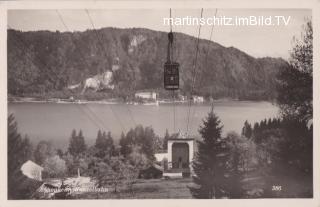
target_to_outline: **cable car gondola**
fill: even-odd
[[[173,36],[172,29],[168,34],[168,43],[167,56],[167,60],[165,64],[164,65],[164,88],[167,90],[178,90],[179,88],[179,63],[173,61],[172,55],[173,51],[172,52],[173,42]]]
[[[164,66],[164,85],[166,90],[178,90],[179,88],[179,63],[175,62],[166,62]]]

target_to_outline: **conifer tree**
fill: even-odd
[[[102,133],[100,129],[98,131],[96,140],[95,145],[96,148],[100,148],[98,147],[101,146],[102,142]]]
[[[85,152],[86,148],[85,140],[81,129],[78,134],[77,136],[75,130],[73,130],[70,140],[69,145],[68,151],[69,151],[71,155],[75,156],[79,156],[81,154]]]
[[[221,138],[222,125],[219,119],[212,110],[207,117],[203,122],[203,126],[200,128],[199,132],[202,137],[202,141],[198,141],[198,151],[192,164],[195,175],[193,179],[196,186],[194,187],[190,187],[190,190],[194,198],[205,198],[210,199],[215,198],[219,198],[224,196],[224,192],[226,188],[226,179],[225,174],[227,171],[226,163],[227,161],[227,156],[225,144]]]
[[[252,134],[252,129],[251,124],[249,124],[247,120],[246,120],[242,129],[242,131],[241,135],[248,138],[251,138]]]
[[[122,131],[120,140],[119,142],[121,155],[122,154],[125,157],[129,155],[131,152],[130,145],[131,147],[132,141],[130,136],[128,136],[128,135],[132,133],[133,130],[131,129],[127,134],[127,137]]]
[[[170,136],[167,128],[165,134],[163,141],[163,149],[166,150],[167,150],[167,142],[170,137]]]
[[[25,197],[27,195],[23,195],[17,190],[19,185],[20,185],[18,177],[22,175],[20,169],[23,163],[30,159],[32,154],[32,146],[27,136],[23,139],[18,131],[17,124],[13,115],[14,114],[10,114],[8,118],[8,154],[8,168],[7,166],[8,174],[8,199],[16,199]]]
[[[110,156],[114,154],[115,150],[114,142],[112,137],[111,132],[108,132],[106,139],[108,152]]]
[[[102,133],[100,129],[97,134],[96,142],[95,143],[95,147],[97,150],[96,156],[102,158],[106,155],[107,147],[108,147],[107,145],[107,141],[105,132]]]

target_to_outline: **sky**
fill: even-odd
[[[219,9],[218,7],[216,17],[222,17],[224,16],[229,18],[254,16],[258,18],[273,16],[283,16],[290,19],[287,26],[283,23],[279,26],[222,26],[215,25],[213,31],[212,40],[226,47],[235,47],[254,57],[281,57],[287,60],[292,46],[292,40],[294,36],[300,38],[303,24],[306,18],[311,18],[311,10],[303,9]],[[83,31],[89,29],[93,29],[88,16],[85,10],[8,10],[8,27],[19,30],[26,31],[46,30],[55,31],[67,31],[62,22],[63,21],[70,31]],[[163,23],[163,18],[169,17],[169,9],[117,9],[111,10],[88,10],[90,16],[96,29],[104,27],[131,28],[146,28],[154,30],[168,32],[170,28]],[[201,9],[172,9],[172,17],[200,17]],[[194,36],[198,36],[199,25],[189,26],[185,25],[183,26],[173,25],[173,31],[185,33]],[[211,25],[203,25],[200,31],[200,38],[209,40],[212,27]],[[215,13],[215,9],[204,9],[203,13],[203,17],[213,17]],[[60,20],[59,13],[62,18]]]

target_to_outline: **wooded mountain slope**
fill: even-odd
[[[108,70],[113,70],[113,83],[115,87],[110,93],[116,96],[129,97],[137,90],[146,89],[153,89],[163,92],[163,65],[166,60],[167,44],[167,33],[138,28],[127,29],[109,28],[104,28],[96,31],[90,30],[82,32],[51,32],[47,31],[23,32],[8,29],[8,91],[10,95],[25,96],[35,94],[44,94],[54,91],[65,91],[68,85],[78,84],[88,78]],[[275,97],[275,76],[287,62],[280,58],[255,58],[233,47],[227,48],[217,43],[206,40],[200,40],[198,61],[196,69],[196,75],[193,74],[193,66],[195,55],[197,38],[177,32],[175,35],[174,58],[180,65],[180,82],[182,94],[189,94],[191,90],[192,78],[196,77],[195,89],[194,93],[208,97],[212,94],[214,98],[221,98],[225,97],[245,99],[271,99]],[[209,56],[206,58],[207,50]]]

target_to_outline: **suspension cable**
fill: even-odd
[[[209,50],[210,44],[207,44],[207,47],[205,53],[206,53],[205,57],[205,61],[204,68],[207,68],[208,62]],[[214,24],[213,23],[211,28],[209,41],[211,42],[212,40],[213,32],[214,28]],[[197,107],[192,107],[194,108],[193,111],[191,120],[190,125],[190,129],[192,126],[192,121],[195,115],[195,110],[196,112]],[[199,84],[199,88],[201,88],[203,84],[204,81],[201,80]],[[218,9],[215,9],[214,16],[215,17],[216,17]],[[211,97],[213,97],[212,86],[210,92]],[[203,76],[199,77],[202,79],[203,79]],[[213,103],[212,101],[212,106],[211,106],[213,109]]]
[[[90,15],[88,10],[86,8],[85,10],[89,19],[89,21],[95,33],[97,38],[100,43],[100,46],[105,55],[106,58],[109,56],[107,55],[108,53],[104,46],[103,42],[98,33],[98,31],[97,31],[93,21]]]
[[[41,64],[41,65],[47,67],[45,68],[49,68],[39,60],[41,59],[32,58],[31,56],[28,55],[30,55],[27,51],[27,47],[24,41],[19,38],[16,39],[22,44],[18,44],[21,46],[15,45],[18,47],[24,51],[24,52],[27,56],[30,61],[36,66],[38,65],[34,62],[37,60],[38,60],[37,62]],[[84,114],[93,122],[95,126],[97,126],[98,129],[102,129],[104,128],[103,125],[92,118],[90,114],[89,114],[77,104],[77,108],[81,109]],[[14,30],[9,26],[8,24],[8,28]],[[15,44],[19,43],[16,41],[14,41]],[[109,131],[108,129],[107,131]]]
[[[91,114],[95,120],[94,122],[96,122],[96,121],[103,126],[104,130],[109,131],[110,131],[109,127],[105,124],[104,125],[104,121],[101,120],[100,117],[97,116],[95,112],[94,112],[86,105],[83,106],[88,109],[89,114]],[[71,37],[72,36],[72,32],[71,31],[65,22],[61,14],[57,9],[56,12],[60,20],[67,31],[71,33]],[[89,69],[90,67],[90,66],[87,62],[85,57],[81,49],[78,49],[79,53],[81,56],[82,62],[86,64]],[[82,110],[83,112],[87,114],[85,110]],[[82,109],[80,105],[79,107],[78,104],[77,104],[78,107]],[[74,40],[72,37],[72,41],[74,42]],[[91,116],[90,119],[92,120]]]
[[[195,82],[196,78],[196,72],[198,56],[199,48],[200,37],[201,29],[201,23],[199,26],[197,41],[196,46],[196,50],[195,57],[193,65],[193,77],[192,81],[191,92],[189,100],[188,110],[187,121],[186,134],[188,137],[189,127],[190,117],[190,113],[192,98],[194,87]],[[201,12],[200,18],[202,18],[203,14],[203,9],[202,7]]]
[[[85,12],[86,10],[87,15],[89,18],[89,20],[93,28],[93,30],[94,30],[99,42],[100,42],[100,44],[105,54],[106,59],[108,56],[106,50],[107,52],[106,48],[105,48],[101,38],[100,37],[94,25],[93,19],[92,19],[88,10],[86,8]],[[110,108],[114,114],[114,115],[118,120],[120,124],[122,129],[125,129],[124,131],[126,131],[125,127],[124,126],[119,118],[113,109],[114,108],[110,105],[109,104]],[[132,118],[132,114],[129,108],[127,107],[129,106],[125,106],[128,108],[126,109],[130,111],[130,113],[129,114],[134,123],[134,125],[137,125],[133,117]]]
[[[173,134],[174,134],[176,130],[175,123],[176,119],[175,121],[175,100],[174,95],[175,97],[175,92],[176,91],[172,90],[172,94],[173,108]],[[173,31],[172,26],[173,28],[172,12],[172,9],[170,7],[170,33],[174,33],[171,31]],[[174,61],[173,58],[173,41],[170,45],[170,51],[171,49],[170,56],[171,54],[170,60]]]

